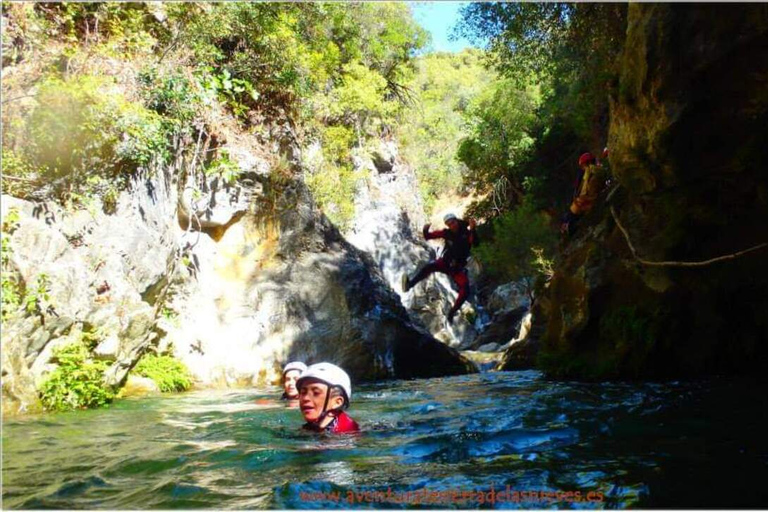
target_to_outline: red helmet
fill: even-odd
[[[591,153],[587,152],[579,156],[578,165],[582,166],[586,164],[594,164],[595,162],[595,158]]]

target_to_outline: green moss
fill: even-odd
[[[9,233],[3,232],[1,242],[0,256],[2,263],[2,267],[0,271],[1,293],[2,302],[1,311],[2,324],[10,318],[13,313],[19,309],[22,299],[22,290],[18,273],[11,266],[12,250]]]
[[[635,305],[629,306],[622,305],[611,308],[598,319],[591,321],[597,324],[597,329],[584,330],[581,335],[583,340],[568,339],[568,345],[557,347],[553,344],[542,350],[537,359],[537,366],[551,376],[558,378],[576,378],[588,380],[601,380],[617,378],[635,378],[648,373],[650,368],[652,355],[662,341],[662,329],[665,323],[658,311],[648,313]]]
[[[138,374],[151,379],[156,383],[162,392],[171,392],[188,390],[192,384],[192,378],[186,366],[180,361],[170,356],[150,354],[146,354],[132,370]]]
[[[355,213],[354,198],[357,180],[366,178],[366,173],[363,169],[355,171],[350,164],[346,164],[338,166],[327,164],[306,177],[306,182],[319,206],[328,217],[341,231],[345,231],[350,225]]]
[[[47,378],[40,388],[41,400],[47,410],[60,411],[83,408],[99,407],[111,402],[115,396],[114,390],[104,384],[104,373],[109,366],[107,362],[93,359],[85,341],[81,339],[76,342],[54,351],[54,361],[59,365]]]
[[[147,168],[151,162],[164,162],[169,156],[166,131],[159,115],[124,96],[113,82],[102,77],[90,76],[77,76],[69,79],[50,77],[40,83],[36,97],[37,105],[29,116],[23,129],[16,131],[3,142],[16,149],[13,153],[4,146],[3,155],[11,165],[3,171],[53,188],[50,192],[59,200],[80,199],[104,195],[104,187],[111,184],[126,185],[128,177],[141,167]]]
[[[659,334],[660,326],[657,313],[647,313],[634,306],[621,306],[614,309],[600,319],[599,327],[600,337],[604,344],[613,345],[612,350],[614,352],[617,363],[622,366],[622,373],[639,374],[647,364],[648,358],[656,345]]]

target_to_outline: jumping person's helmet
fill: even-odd
[[[296,384],[299,389],[304,381],[310,379],[314,379],[329,385],[329,393],[331,388],[336,387],[343,391],[345,406],[349,405],[351,398],[352,391],[350,378],[344,370],[334,364],[324,362],[310,365],[301,375]]]
[[[444,216],[443,220],[446,224],[451,220],[457,220],[457,216],[452,213],[449,213]]]
[[[287,364],[284,368],[282,373],[284,377],[286,373],[293,370],[297,370],[301,373],[307,370],[307,365],[301,362],[295,361]]]
[[[578,164],[580,166],[587,164],[594,164],[595,162],[595,158],[590,152],[586,152],[579,157]]]

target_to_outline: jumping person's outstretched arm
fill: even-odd
[[[445,238],[446,230],[430,231],[429,232],[430,224],[425,224],[423,227],[422,232],[425,239],[428,240],[441,238]]]

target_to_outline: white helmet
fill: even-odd
[[[307,370],[307,365],[301,362],[295,361],[287,364],[284,368],[282,373],[283,377],[289,371],[296,370],[302,373]]]
[[[351,398],[352,391],[350,378],[344,370],[333,364],[325,362],[310,365],[301,375],[296,384],[299,389],[303,380],[310,379],[315,379],[324,383],[330,387],[337,387],[343,390],[346,405],[349,405]]]
[[[446,223],[451,220],[457,220],[457,219],[456,215],[452,213],[449,213],[445,215],[443,219],[444,223]]]

